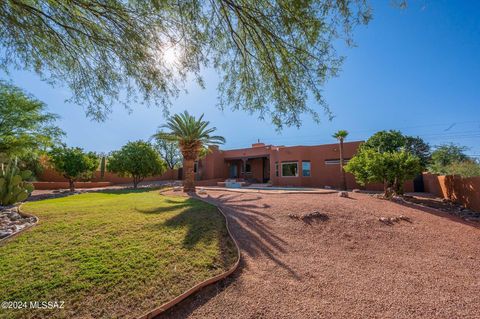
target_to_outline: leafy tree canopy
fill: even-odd
[[[308,97],[313,97],[329,117],[330,111],[321,92],[327,78],[337,75],[343,58],[336,53],[334,43],[341,38],[351,45],[353,28],[359,24],[367,24],[371,17],[371,10],[365,0],[339,1],[322,0],[316,1],[274,1],[232,0],[192,1],[77,0],[71,1],[23,0],[0,1],[0,65],[6,71],[10,66],[35,71],[50,82],[66,84],[73,92],[72,101],[87,106],[88,114],[97,119],[104,119],[114,102],[121,101],[126,106],[133,100],[139,99],[148,103],[157,103],[167,109],[171,99],[177,96],[189,74],[203,87],[203,81],[200,72],[202,67],[214,67],[222,75],[219,87],[219,106],[256,112],[263,118],[269,116],[277,127],[301,124],[300,114],[310,113],[318,120],[318,110],[307,106]],[[165,58],[174,55],[174,59]]]
[[[20,89],[14,86],[0,81],[0,153],[4,153],[8,156],[18,156],[32,158],[32,156],[40,150],[45,150],[59,142],[64,133],[61,129],[54,125],[57,115],[46,112],[46,105],[42,102],[27,94]]]
[[[466,147],[460,146],[453,144],[445,144],[437,147],[431,156],[432,159],[431,164],[429,167],[429,171],[436,174],[441,174],[445,175],[450,173],[448,168],[451,164],[456,163],[464,162],[470,160],[468,156],[464,153],[467,149]]]
[[[168,119],[166,124],[162,125],[161,128],[169,129],[169,132],[158,131],[154,136],[155,138],[178,142],[182,154],[185,159],[189,159],[196,160],[200,154],[208,152],[208,147],[211,146],[225,143],[225,137],[214,135],[212,134],[217,130],[216,127],[210,127],[210,122],[203,119],[204,115],[203,114],[197,119],[186,111],[182,113],[173,115]]]
[[[359,184],[364,185],[368,183],[383,183],[385,188],[385,195],[389,197],[392,193],[399,194],[403,194],[403,185],[405,181],[414,177],[421,172],[421,164],[419,158],[406,151],[392,152],[380,152],[376,150],[367,148],[362,148],[348,163],[345,167],[345,171],[353,174]]]
[[[91,152],[86,153],[80,147],[71,147],[71,148],[63,146],[64,147],[54,147],[49,153],[49,160],[53,167],[67,179],[70,181],[70,190],[74,192],[74,182],[79,179],[83,179],[90,178],[99,166],[99,158],[95,153]]]
[[[385,131],[380,131],[371,136],[361,147],[372,149],[381,153],[388,152],[397,152],[404,150],[419,158],[422,166],[424,169],[430,161],[430,146],[419,137],[407,136],[396,130]]]
[[[216,127],[210,127],[210,122],[203,119],[203,114],[197,119],[186,111],[182,113],[176,114],[168,118],[167,123],[160,127],[170,130],[167,132],[160,131],[154,136],[158,139],[162,139],[177,142],[179,146],[184,160],[183,164],[184,174],[184,183],[183,187],[185,193],[195,191],[195,186],[194,161],[206,155],[212,146],[225,143],[225,137],[212,134],[216,131]]]
[[[480,176],[480,165],[478,161],[472,160],[467,160],[469,161],[453,162],[444,168],[444,171],[446,175],[458,175],[465,178],[472,177]]]
[[[167,139],[161,138],[166,133],[160,131],[152,137],[155,139],[154,147],[160,155],[165,162],[168,168],[171,169],[177,168],[181,166],[182,160],[182,155],[179,148],[178,142]]]
[[[165,162],[161,159],[159,155],[149,143],[142,141],[136,141],[134,142],[130,142],[123,146],[120,150],[112,152],[109,157],[107,163],[107,170],[117,173],[121,176],[127,176],[132,177],[134,186],[134,188],[137,188],[139,182],[141,182],[145,177],[162,174],[165,170],[166,166]]]

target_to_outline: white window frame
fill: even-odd
[[[296,178],[294,177],[299,177],[298,161],[289,161],[287,162],[281,162],[281,177],[292,178],[290,177]],[[283,165],[287,165],[285,164],[295,164],[296,166],[296,175],[292,176],[284,176],[283,173]]]

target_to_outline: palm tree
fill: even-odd
[[[339,141],[340,151],[340,169],[342,176],[342,183],[341,187],[342,191],[347,189],[346,180],[346,176],[345,172],[343,168],[344,164],[343,151],[343,146],[344,140],[349,135],[348,131],[344,130],[340,130],[338,131],[331,136]]]
[[[216,145],[225,143],[224,137],[220,136],[210,135],[217,130],[213,127],[209,128],[210,121],[203,121],[203,114],[197,119],[186,111],[182,113],[173,115],[168,119],[166,124],[159,127],[169,129],[171,132],[165,132],[159,131],[153,137],[177,142],[184,159],[183,167],[184,173],[184,184],[183,188],[184,192],[195,192],[194,171],[194,163],[199,157],[205,148],[212,145]]]

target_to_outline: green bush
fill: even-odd
[[[70,147],[62,146],[64,147],[53,148],[49,154],[49,161],[58,172],[69,181],[69,187],[71,192],[74,192],[75,188],[75,182],[79,179],[86,179],[90,178],[99,166],[99,160],[97,155],[92,152],[84,152],[83,149],[76,147]]]
[[[419,157],[415,156],[410,153],[405,151],[395,152],[381,152],[367,148],[361,148],[359,152],[351,159],[345,167],[345,171],[353,174],[360,185],[364,185],[368,183],[384,183],[385,197],[389,197],[394,194],[403,195],[403,185],[406,180],[413,178],[421,172],[421,161]]]
[[[149,143],[139,140],[140,141],[130,142],[123,146],[120,150],[112,152],[109,157],[107,163],[107,170],[111,172],[119,174],[120,176],[131,177],[135,189],[138,185],[145,177],[162,174],[166,169],[166,164],[155,150]]]
[[[474,161],[464,161],[462,162],[454,162],[449,165],[445,167],[445,171],[446,175],[458,175],[462,177],[473,177],[480,176],[480,165],[478,162]]]

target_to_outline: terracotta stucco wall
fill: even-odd
[[[56,181],[58,182],[33,182],[33,184],[36,190],[50,190],[67,189],[69,188],[69,184],[70,183],[66,182]],[[75,188],[77,189],[81,189],[98,188],[105,187],[113,185],[113,183],[109,182],[76,182],[75,184]]]
[[[88,181],[95,182],[109,182],[113,184],[121,184],[128,183],[132,182],[132,179],[128,177],[121,177],[116,174],[108,172],[105,172],[104,176],[102,179],[100,171],[96,171],[93,177]],[[64,177],[54,170],[49,168],[44,168],[43,172],[38,178],[39,182],[68,182]],[[170,180],[178,180],[178,170],[174,169],[173,171],[169,169],[163,174],[159,176],[154,176],[143,179],[145,181]]]
[[[442,176],[425,173],[423,175],[425,191],[440,197],[452,200],[463,205],[468,208],[476,211],[480,211],[480,177],[463,178],[459,176]]]
[[[341,173],[339,164],[329,165],[325,164],[325,160],[339,159],[339,148],[338,144],[326,144],[328,145],[310,146],[282,147],[272,149],[270,160],[271,170],[271,179],[275,185],[284,186],[294,186],[317,187],[331,186],[337,188],[341,186]],[[282,176],[282,162],[298,162],[299,177],[286,177]],[[361,142],[344,143],[344,158],[349,158],[353,157],[357,150]],[[302,161],[310,161],[311,172],[309,177],[302,176]],[[357,188],[358,186],[355,182],[352,174],[347,174],[347,188]],[[277,177],[275,173],[275,163],[278,162],[279,168],[279,176]]]

